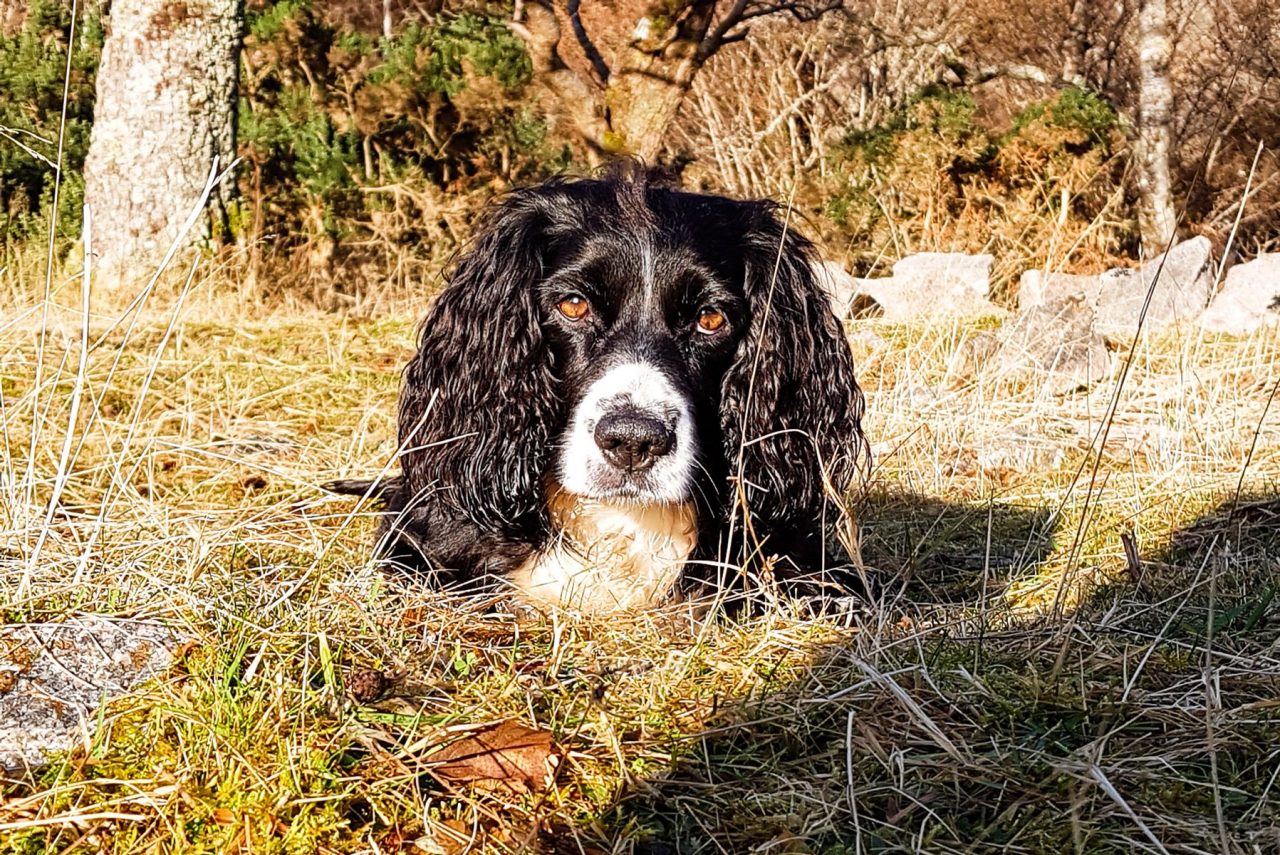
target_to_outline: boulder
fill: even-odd
[[[925,319],[942,319],[1004,315],[1005,311],[988,300],[990,271],[993,259],[989,254],[972,256],[961,253],[921,253],[904,258],[896,263],[891,277],[868,279],[854,277],[834,262],[822,262],[815,266],[815,275],[831,295],[834,306],[841,317],[882,316],[889,321],[904,322]]]
[[[993,258],[989,255],[928,252],[907,256],[893,266],[893,276],[882,280],[864,280],[864,291],[883,308],[885,317],[890,320],[970,318],[1003,315],[1005,311],[989,301],[990,275]]]
[[[1175,246],[1166,253],[1154,258],[1137,271],[1115,270],[1102,274],[1097,304],[1096,328],[1109,342],[1127,344],[1131,341],[1147,293],[1154,283],[1154,290],[1144,324],[1145,331],[1153,332],[1198,319],[1209,302],[1214,283],[1211,243],[1207,237],[1199,236]]]
[[[1208,303],[1213,288],[1212,243],[1205,237],[1199,236],[1175,246],[1166,253],[1152,259],[1139,269],[1115,268],[1096,275],[1071,275],[1034,270],[1026,271],[1020,279],[1019,307],[1023,310],[1068,299],[1083,301],[1095,311],[1094,327],[1109,344],[1127,346],[1131,341],[1149,289],[1155,286],[1143,329],[1150,332],[1197,319]]]
[[[992,472],[1000,470],[1011,470],[1015,472],[1042,472],[1057,469],[1065,459],[1067,445],[1062,440],[1049,437],[1042,431],[1016,427],[1003,431],[995,436],[986,437],[977,445],[975,462],[977,467]]]
[[[0,627],[0,769],[14,771],[45,764],[48,755],[87,742],[97,722],[97,710],[104,700],[128,692],[144,680],[167,669],[178,641],[170,630],[157,624],[90,617],[60,623],[20,624]]]
[[[1112,356],[1097,326],[1095,312],[1085,299],[1074,297],[1060,297],[1023,312],[1003,333],[1003,344],[999,358],[1002,371],[1015,372],[1018,368],[1043,376],[1043,386],[1051,395],[1060,396],[1088,388],[1112,372]]]
[[[1019,310],[1024,310],[1043,305],[1048,302],[1069,298],[1084,298],[1091,306],[1096,305],[1098,293],[1101,287],[1101,281],[1098,275],[1080,275],[1043,271],[1039,269],[1031,269],[1025,271],[1020,278],[1017,298]]]
[[[1235,265],[1228,271],[1222,289],[1214,298],[1201,318],[1201,325],[1207,331],[1241,335],[1245,335],[1265,325],[1280,322],[1280,253],[1262,254],[1250,262]]]
[[[879,314],[864,288],[864,283],[871,281],[854,277],[839,263],[830,260],[816,262],[813,268],[815,277],[818,283],[828,294],[831,300],[833,310],[838,318],[845,319],[865,316],[871,314]]]
[[[939,293],[952,294],[964,298],[985,300],[989,294],[989,282],[993,258],[990,254],[972,255],[961,253],[925,252],[904,257],[893,265],[893,278],[909,286],[917,284],[933,288]]]
[[[982,333],[969,340],[953,360],[951,373],[956,379],[987,369],[1004,381],[1035,384],[1051,395],[1063,396],[1088,387],[1111,374],[1112,358],[1104,340],[1094,326],[1094,310],[1081,295],[1054,298],[1051,302],[1030,307],[1000,329]]]

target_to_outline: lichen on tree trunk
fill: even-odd
[[[636,156],[647,162],[655,162],[662,149],[666,131],[672,122],[688,90],[689,85],[639,73],[620,75],[616,83],[611,85],[606,97],[609,108],[611,138],[606,141],[609,148]]]
[[[620,52],[621,61],[610,78],[606,97],[612,146],[649,162],[655,161],[661,151],[665,135],[705,58],[701,49],[715,10],[715,3],[689,3],[675,20],[667,20],[664,13],[669,5],[665,0],[650,4],[632,32],[630,41]]]
[[[216,158],[222,169],[232,164],[235,150],[235,109],[243,10],[239,0],[114,0],[96,83],[95,115],[85,167],[85,200],[93,212],[96,280],[111,286],[148,277],[179,235],[184,221],[200,197]],[[226,239],[234,187],[228,179],[213,190],[203,218],[184,238],[182,249],[204,246]]]

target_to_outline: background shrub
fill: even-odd
[[[1096,23],[1116,39],[1084,56],[1094,90],[1003,80],[965,83],[964,64],[926,34],[951,29],[1016,33],[1036,49],[1016,58],[1051,69],[1060,43],[1025,26],[1043,3],[994,7],[976,19],[924,3],[826,17],[814,24],[758,23],[749,39],[715,54],[698,76],[670,132],[663,157],[692,189],[792,200],[828,253],[862,275],[876,275],[900,256],[925,249],[993,253],[998,298],[1009,299],[1021,270],[1036,266],[1084,272],[1121,261],[1136,250],[1135,202],[1127,175],[1133,76],[1117,46],[1132,36],[1126,14]],[[245,292],[269,299],[297,293],[326,306],[373,307],[383,294],[417,293],[434,283],[447,256],[468,237],[476,209],[497,190],[564,171],[589,170],[583,148],[548,108],[521,39],[510,30],[511,3],[390,0],[381,6],[349,0],[248,0],[238,119],[240,200],[230,217],[232,258],[225,267],[248,280]],[[1176,192],[1187,199],[1189,229],[1210,235],[1221,248],[1235,223],[1257,140],[1272,137],[1277,78],[1267,36],[1253,45],[1207,29],[1198,24],[1176,35],[1187,47],[1177,54],[1179,87]],[[70,28],[69,10],[51,0],[35,0],[17,23],[0,15],[0,241],[5,251],[46,234]],[[74,240],[103,26],[92,3],[77,25],[67,91],[60,221],[65,244]],[[1280,237],[1280,161],[1265,146],[1234,247],[1245,256],[1275,248]],[[1274,10],[1249,0],[1218,0],[1217,22],[1274,18]],[[1187,71],[1197,69],[1203,92],[1235,110],[1209,138],[1209,110],[1197,107]],[[1216,71],[1236,66],[1240,99],[1223,98]],[[561,48],[570,63],[576,46],[565,25]]]
[[[1009,299],[1022,269],[1047,265],[1060,269],[1095,269],[1122,254],[1133,240],[1135,223],[1125,207],[1122,188],[1124,143],[1115,114],[1097,95],[1071,88],[1051,99],[1032,103],[1014,117],[1012,129],[1002,134],[979,123],[974,99],[962,91],[930,87],[877,128],[849,133],[833,152],[833,177],[825,210],[832,221],[853,238],[846,241],[851,265],[860,274],[878,273],[885,263],[912,252],[933,250],[993,253],[996,296]]]
[[[60,121],[65,102],[66,117],[62,161],[64,179],[59,196],[59,220],[79,223],[84,188],[80,175],[88,145],[92,113],[94,78],[101,50],[103,32],[99,17],[92,12],[78,21],[68,80],[67,48],[71,27],[70,9],[52,0],[33,0],[22,25],[9,35],[0,30],[0,129],[0,247],[45,231],[53,193]]]

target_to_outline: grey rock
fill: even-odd
[[[836,262],[828,260],[817,260],[812,265],[812,272],[818,284],[826,291],[838,313],[841,305],[849,301],[854,293],[853,285],[854,277],[845,270],[843,266]]]
[[[961,253],[924,252],[905,257],[894,264],[892,277],[906,283],[922,283],[943,292],[975,298],[984,299],[989,295],[989,281],[993,258],[990,254],[972,255]]]
[[[1102,287],[1099,275],[1081,275],[1050,272],[1037,269],[1025,270],[1020,278],[1017,298],[1019,310],[1025,310],[1051,302],[1069,298],[1082,298],[1092,306],[1096,304],[1098,293]]]
[[[1213,290],[1212,247],[1208,238],[1200,236],[1174,246],[1167,254],[1152,259],[1139,270],[1113,270],[1100,275],[1101,285],[1096,304],[1097,318],[1094,326],[1109,342],[1126,345],[1132,340],[1147,292],[1155,285],[1144,325],[1145,331],[1152,332],[1197,319],[1205,309]]]
[[[1000,352],[1002,347],[1002,333],[1005,328],[999,330],[988,330],[980,332],[963,341],[950,360],[947,371],[948,385],[954,387],[972,378],[980,371],[984,370]]]
[[[993,258],[989,255],[968,255],[960,253],[930,253],[913,254],[894,264],[892,277],[882,280],[864,280],[863,290],[882,307],[886,318],[892,320],[969,318],[1004,315],[1005,311],[989,301],[990,274]]]
[[[62,623],[18,624],[0,627],[0,768],[12,771],[43,765],[50,753],[63,751],[88,740],[96,723],[96,712],[104,700],[127,693],[144,680],[168,668],[179,640],[172,631],[158,624],[86,616]]]
[[[1057,469],[1065,459],[1066,447],[1060,440],[1056,441],[1038,432],[1013,429],[987,439],[977,448],[976,464],[986,470],[1009,469],[1021,471],[1047,471]]]
[[[831,294],[842,317],[881,316],[890,321],[903,322],[925,319],[949,319],[959,317],[1003,316],[1005,311],[988,300],[990,268],[993,260],[989,254],[972,256],[960,253],[921,253],[904,258],[896,263],[891,277],[869,279],[854,277],[832,262],[823,262],[817,276]]]
[[[815,278],[831,299],[833,310],[838,318],[843,319],[865,315],[871,308],[861,283],[868,281],[852,276],[841,264],[828,260],[816,262],[813,266]]]
[[[1214,298],[1201,318],[1201,325],[1207,331],[1243,335],[1269,324],[1280,322],[1280,253],[1262,254],[1250,262],[1236,265],[1228,271],[1222,289]]]
[[[1156,331],[1197,319],[1205,309],[1212,291],[1213,279],[1211,244],[1207,237],[1199,236],[1174,246],[1168,253],[1155,257],[1139,269],[1115,268],[1096,275],[1076,275],[1027,270],[1020,279],[1018,302],[1021,310],[1058,304],[1065,300],[1078,301],[1094,309],[1094,329],[1110,344],[1128,345],[1134,335],[1143,304],[1154,280],[1155,285],[1144,326],[1146,331]]]
[[[968,377],[980,370],[988,370],[1004,381],[1036,384],[1053,396],[1063,396],[1088,387],[1111,373],[1112,358],[1103,338],[1095,328],[1095,312],[1082,295],[1064,297],[1056,297],[1049,303],[1032,306],[998,330],[982,333],[972,338],[958,351],[950,369],[953,378]]]

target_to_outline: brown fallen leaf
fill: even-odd
[[[372,668],[358,666],[350,669],[343,680],[347,690],[358,703],[369,703],[378,699],[385,693],[390,686],[391,682],[383,672]]]
[[[223,825],[233,825],[236,821],[235,814],[229,809],[222,807],[215,809],[211,817],[216,824]]]
[[[545,730],[530,728],[516,721],[508,720],[484,729],[470,732],[466,736],[447,745],[427,758],[433,765],[432,771],[435,776],[449,783],[468,783],[480,788],[517,794],[543,791],[549,786],[556,762],[551,732]]]

